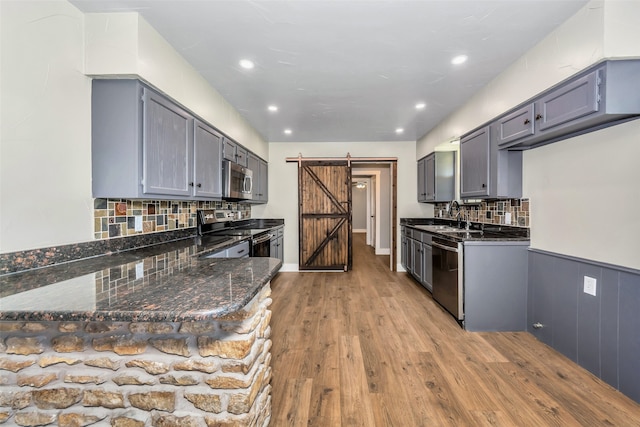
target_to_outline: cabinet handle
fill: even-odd
[[[524,122],[525,126],[526,125],[530,123],[530,120],[529,119],[525,119]]]
[[[201,182],[200,184],[199,182],[197,185],[198,188],[201,188],[202,186]]]
[[[532,327],[535,329],[540,329],[544,327],[544,325],[539,322],[537,322],[532,325]]]
[[[483,183],[482,186],[482,188],[486,188],[486,184]]]
[[[193,181],[192,183],[191,181],[189,184],[190,187],[193,187],[194,185]]]
[[[543,118],[544,117],[540,114],[538,114],[535,116],[535,120],[539,120]]]

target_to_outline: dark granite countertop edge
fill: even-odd
[[[420,228],[420,226],[431,225],[447,225],[456,227],[458,222],[454,220],[441,218],[401,218],[400,225],[431,234],[435,236],[458,242],[480,242],[484,241],[488,242],[513,241],[530,241],[529,229],[524,227],[520,227],[497,224],[472,223],[472,230],[484,229],[489,236],[482,234],[472,233],[464,237],[449,233],[442,233],[432,230],[425,230]],[[461,228],[459,233],[464,233],[465,229]]]
[[[95,321],[134,322],[185,322],[213,320],[237,312],[249,303],[258,293],[277,273],[282,265],[282,261],[278,261],[267,274],[254,281],[251,288],[242,299],[205,311],[200,310],[188,311],[150,311],[146,310],[132,311],[34,311],[0,311],[0,321],[82,321],[86,322]],[[206,280],[206,276],[201,278]]]

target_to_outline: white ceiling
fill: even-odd
[[[588,0],[392,0],[292,0],[286,1],[264,0],[70,0],[83,12],[114,12],[137,11],[269,141],[385,141],[418,139],[585,4]],[[468,55],[469,60],[461,66],[451,65],[451,58],[459,54]],[[254,70],[243,70],[238,64],[245,57],[256,63]],[[414,108],[418,101],[428,104],[421,112]],[[277,113],[267,111],[269,103],[280,107]],[[292,135],[283,135],[284,128],[292,129]],[[395,134],[396,128],[404,128],[404,134]]]

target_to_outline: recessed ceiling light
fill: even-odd
[[[268,110],[272,112],[276,112],[278,111],[278,107],[275,105],[269,105],[268,108]]]
[[[243,60],[240,60],[239,64],[242,68],[249,69],[253,69],[255,65],[254,64],[251,60],[245,59],[241,59]]]
[[[459,65],[467,61],[468,57],[465,55],[458,55],[451,60],[451,63],[455,65]]]
[[[417,103],[415,106],[416,109],[421,110],[425,108],[426,107],[426,103],[420,102],[421,103]]]
[[[396,134],[402,134],[404,131],[404,129],[402,128],[397,128],[395,131]]]
[[[287,136],[288,135],[292,134],[292,130],[290,129],[285,129],[284,132]]]

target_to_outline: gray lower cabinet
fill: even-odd
[[[401,265],[422,285],[431,292],[432,290],[432,259],[431,236],[429,233],[423,232],[407,227],[403,226],[401,234]]]
[[[133,199],[146,198],[179,200],[202,199],[214,199],[220,196],[220,136],[212,129],[197,121],[189,112],[137,80],[99,80],[93,80],[92,97],[92,186],[93,198],[124,198]],[[198,151],[198,163],[194,163],[194,150]]]
[[[460,141],[460,178],[461,182],[460,195],[463,199],[501,198],[519,198],[522,194],[522,153],[518,151],[499,150],[497,143],[497,123],[483,127],[463,136]]]
[[[488,242],[474,241],[465,241],[463,247],[464,307],[464,329],[471,331],[527,331],[527,293],[528,241],[509,242],[505,241],[492,241]]]
[[[418,202],[432,203],[450,201],[455,198],[455,152],[451,151],[446,152],[434,152],[419,160],[417,165],[418,183]]]
[[[270,256],[273,258],[277,258],[284,262],[283,245],[283,226],[274,231],[274,236],[270,242]]]
[[[597,64],[558,84],[521,105],[506,113],[495,121],[498,146],[502,149],[526,149],[550,143],[592,130],[622,122],[640,116],[640,60],[614,60]]]
[[[433,291],[432,284],[433,269],[432,254],[432,247],[430,243],[431,239],[429,235],[428,240],[430,241],[425,243],[424,238],[422,244],[423,266],[422,276],[420,282],[425,288],[431,292]],[[423,233],[423,236],[428,234],[427,233]]]
[[[248,168],[253,171],[253,175],[252,198],[251,203],[268,203],[268,163],[254,154],[250,152],[248,154]]]

